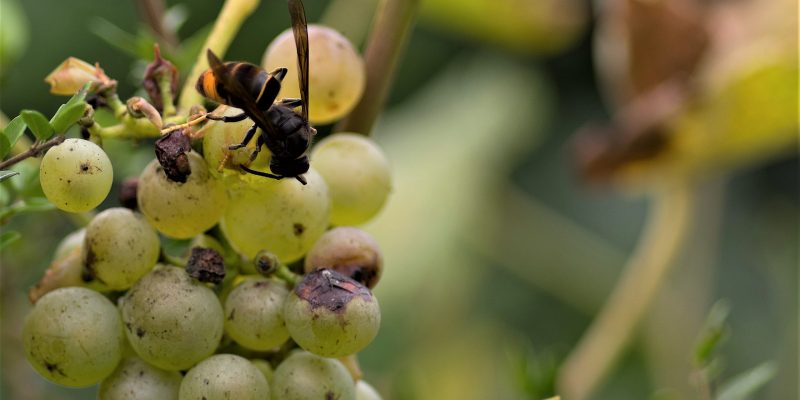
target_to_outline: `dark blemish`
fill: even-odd
[[[146,331],[142,328],[141,327],[137,327],[136,332],[137,337],[141,338],[145,335]]]
[[[299,223],[294,223],[293,226],[293,232],[295,236],[301,236],[305,230],[305,226],[303,224]]]
[[[334,393],[332,391],[328,391],[327,393],[326,391],[325,399],[328,400],[335,400]]]
[[[300,298],[309,302],[312,308],[324,307],[333,312],[340,314],[345,312],[347,304],[356,296],[360,296],[368,301],[372,301],[372,295],[369,290],[362,284],[334,270],[326,269],[318,269],[305,276],[302,282],[295,287],[294,291]]]
[[[80,165],[80,173],[88,173],[91,167],[91,163],[89,162],[82,162]]]
[[[226,273],[223,258],[217,251],[209,248],[194,247],[192,248],[190,257],[187,263],[186,271],[192,277],[202,282],[208,282],[216,284],[220,282],[224,279]]]
[[[67,376],[63,371],[57,364],[50,363],[46,361],[44,363],[46,368],[50,373],[54,373],[54,372],[60,375],[65,377]]]
[[[236,309],[234,308],[231,312],[228,318],[229,321],[233,321],[235,317],[235,313]]]
[[[142,377],[144,374],[144,370],[140,370],[138,375],[140,376],[138,377]]]

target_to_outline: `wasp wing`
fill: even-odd
[[[276,143],[280,140],[277,129],[267,117],[265,112],[259,109],[255,100],[247,90],[229,73],[220,59],[208,48],[207,55],[209,65],[215,77],[223,86],[230,96],[234,97],[241,100],[242,110],[259,128],[267,134],[267,137]]]
[[[291,16],[293,33],[296,45],[298,60],[298,69],[301,98],[303,104],[302,111],[303,120],[308,120],[308,93],[309,71],[309,45],[307,23],[303,4],[301,0],[288,0],[289,11]]]

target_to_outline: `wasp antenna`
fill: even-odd
[[[298,175],[295,177],[301,184],[306,185],[307,185],[307,182],[303,175]]]

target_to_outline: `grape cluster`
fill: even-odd
[[[174,181],[162,166],[163,159],[153,160],[132,183],[136,197],[131,208],[111,207],[97,213],[85,228],[66,237],[57,249],[51,266],[29,296],[34,305],[23,326],[24,350],[31,365],[49,381],[72,388],[98,385],[99,399],[380,399],[376,391],[361,378],[354,356],[372,342],[380,327],[380,307],[371,291],[382,275],[383,261],[377,241],[358,227],[377,215],[391,191],[388,163],[380,148],[367,137],[352,133],[333,133],[314,148],[305,185],[293,179],[273,180],[240,172],[239,165],[267,171],[270,154],[266,147],[252,160],[253,145],[232,151],[227,147],[240,141],[249,124],[209,121],[192,137],[201,151],[187,150],[176,163],[189,172],[183,181]],[[48,151],[41,164],[41,183],[47,198],[63,211],[89,212],[106,200],[113,178],[110,160],[101,147],[87,140],[69,139]],[[310,28],[311,62],[311,118],[323,124],[342,118],[358,100],[363,89],[364,73],[361,58],[343,36],[326,27]],[[296,66],[294,49],[288,50],[290,34],[283,34],[270,46],[265,57],[266,65]],[[162,242],[184,243],[183,254],[167,254]],[[233,115],[239,111],[224,106],[215,113]]]

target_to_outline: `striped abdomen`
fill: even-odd
[[[253,64],[242,62],[228,62],[224,64],[225,73],[232,75],[234,79],[240,83],[256,102],[260,109],[267,109],[272,105],[280,90],[280,81],[261,68]],[[242,100],[232,96],[219,79],[214,74],[210,68],[200,76],[196,84],[197,91],[204,96],[216,102],[235,107],[242,108]]]

